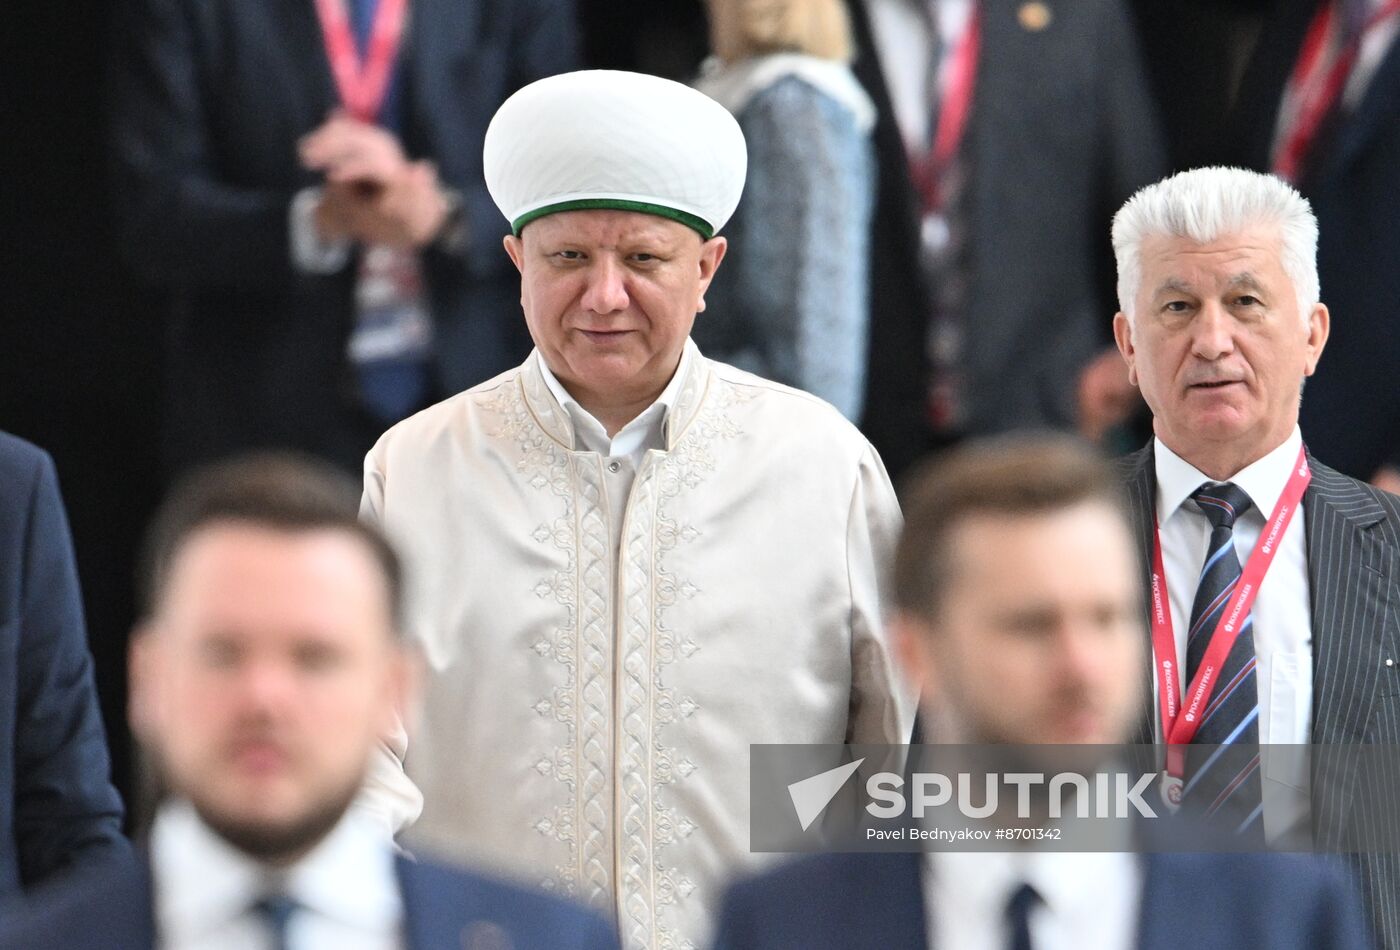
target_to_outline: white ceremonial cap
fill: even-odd
[[[707,240],[728,220],[737,206],[746,175],[746,144],[738,124],[723,106],[693,88],[659,77],[622,71],[586,70],[552,76],[527,85],[505,101],[492,120],[485,136],[484,171],[487,189],[517,235],[528,222],[545,215],[568,210],[613,209],[652,213],[685,223]]]

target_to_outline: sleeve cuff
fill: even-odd
[[[301,189],[294,197],[289,208],[289,227],[292,264],[298,271],[308,274],[331,274],[343,268],[349,260],[351,242],[345,239],[324,241],[316,229],[315,214],[323,190],[317,186]]]

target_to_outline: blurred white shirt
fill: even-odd
[[[240,852],[206,826],[189,803],[180,802],[161,807],[151,833],[151,859],[155,893],[155,914],[161,950],[269,950],[273,945],[270,929],[252,905],[271,891],[287,895],[300,905],[288,925],[289,944],[299,950],[403,950],[402,930],[403,910],[391,845],[372,818],[353,810],[306,856],[287,869],[273,869]]]
[[[1307,745],[1310,737],[1312,690],[1311,604],[1303,506],[1289,523],[1252,610],[1259,706],[1259,736],[1261,744]],[[1199,575],[1209,547],[1210,523],[1189,496],[1210,479],[1157,440],[1153,441],[1157,488],[1156,504],[1179,669],[1186,670],[1186,638]],[[1235,524],[1233,538],[1241,566],[1245,565],[1293,470],[1302,441],[1297,427],[1284,443],[1234,476],[1230,481],[1246,492],[1254,504]],[[1262,758],[1265,837],[1270,841],[1307,818],[1309,803],[1308,756],[1300,753]],[[1153,719],[1159,742],[1161,726],[1155,673]]]

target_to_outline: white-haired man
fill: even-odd
[[[1153,710],[1142,735],[1185,748],[1180,759],[1169,753],[1166,764],[1185,803],[1231,818],[1239,833],[1277,841],[1301,832],[1326,845],[1365,849],[1357,830],[1371,809],[1395,794],[1358,775],[1355,761],[1322,770],[1302,755],[1246,757],[1244,766],[1192,755],[1191,745],[1394,743],[1400,740],[1400,635],[1394,579],[1400,564],[1400,500],[1322,466],[1307,454],[1297,423],[1302,384],[1316,369],[1328,336],[1329,314],[1320,300],[1315,258],[1317,224],[1306,201],[1278,178],[1235,169],[1205,168],[1179,174],[1141,190],[1119,210],[1113,225],[1121,310],[1115,317],[1115,335],[1129,372],[1153,412],[1155,439],[1123,463],[1146,570],[1153,643]],[[1358,859],[1375,922],[1386,946],[1400,946],[1400,855],[1372,854]]]
[[[752,743],[902,742],[913,706],[896,676],[884,634],[882,563],[893,549],[900,521],[894,494],[875,450],[836,410],[816,398],[705,359],[687,337],[726,248],[719,230],[738,202],[747,154],[737,123],[719,104],[688,87],[653,77],[595,70],[527,85],[501,108],[486,135],[486,182],[513,230],[504,247],[522,275],[521,304],[537,351],[521,366],[390,429],[367,458],[364,512],[398,538],[422,586],[409,623],[429,664],[424,715],[380,783],[402,801],[421,788],[424,810],[408,842],[490,861],[614,910],[627,946],[660,948],[704,945],[720,887],[731,871],[749,864],[748,746]]]

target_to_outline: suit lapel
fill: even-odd
[[[396,860],[396,869],[404,906],[404,926],[405,950],[434,950],[438,948],[465,946],[461,923],[479,915],[475,889],[461,889],[446,893],[442,889],[433,887],[429,877],[418,863],[400,856]]]
[[[281,46],[286,53],[282,64],[283,74],[276,82],[278,88],[293,100],[292,113],[300,118],[299,124],[309,130],[319,125],[340,101],[335,85],[314,0],[268,4],[268,15],[276,20],[275,35],[285,38]],[[313,63],[315,68],[307,68],[307,63]]]
[[[869,856],[872,860],[867,867],[866,861],[851,862],[854,873],[848,885],[848,893],[866,892],[868,899],[852,902],[868,915],[867,919],[852,921],[851,934],[863,935],[862,940],[870,938],[869,946],[925,948],[931,946],[927,925],[924,879],[924,854],[915,852]]]
[[[1155,505],[1155,469],[1153,443],[1149,442],[1145,448],[1122,459],[1118,463],[1134,538],[1139,554],[1139,571],[1142,587],[1143,609],[1141,616],[1146,620],[1151,617],[1151,559]],[[1138,744],[1149,745],[1154,742],[1152,691],[1153,667],[1150,661],[1143,670],[1144,696],[1144,710],[1132,741]],[[1146,628],[1148,657],[1151,658],[1151,643],[1150,624]]]
[[[1345,826],[1357,772],[1342,759],[1325,755],[1327,747],[1363,743],[1380,681],[1383,625],[1388,609],[1388,575],[1392,569],[1389,550],[1370,530],[1386,517],[1382,508],[1362,485],[1310,459],[1314,478],[1304,498],[1314,663],[1311,743],[1314,749],[1312,802],[1314,830],[1322,841],[1331,840]]]
[[[480,4],[474,0],[411,0],[403,72],[404,83],[401,110],[407,135],[415,139],[416,150],[429,155],[450,155],[452,142],[437,141],[439,130],[456,128],[457,123],[442,120],[436,113],[442,110],[463,110],[463,96],[472,94],[460,88],[461,74],[457,61],[477,49],[476,35],[479,31]]]

